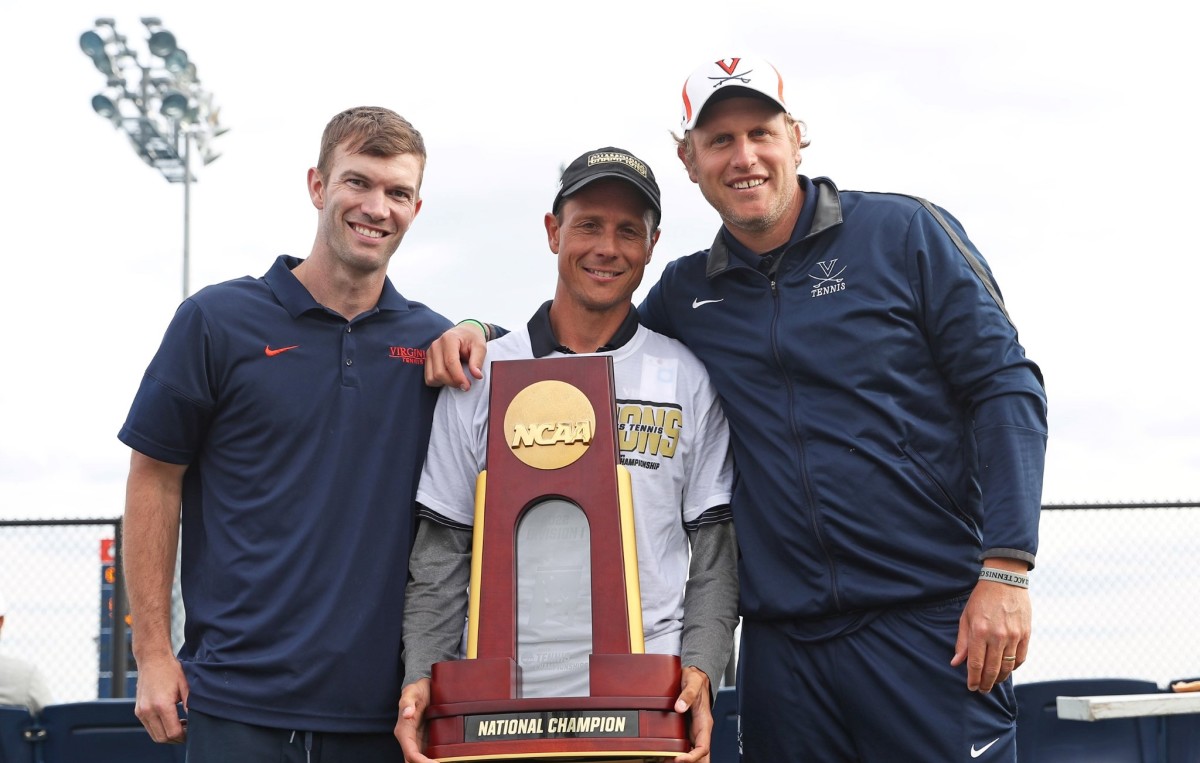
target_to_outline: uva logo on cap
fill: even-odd
[[[724,59],[715,62],[718,66],[728,74],[733,75],[740,62],[741,58],[733,58],[731,63],[727,66]]]

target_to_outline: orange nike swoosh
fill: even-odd
[[[300,345],[295,345],[276,349],[272,349],[268,344],[265,348],[265,354],[272,357],[292,349],[296,348]]]

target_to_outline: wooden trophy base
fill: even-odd
[[[680,662],[678,656],[653,654],[594,655],[590,656],[590,697],[515,698],[518,674],[516,662],[509,658],[484,658],[443,662],[433,665],[431,706],[425,714],[428,733],[427,755],[445,763],[453,761],[509,761],[539,759],[562,761],[650,762],[659,763],[691,750],[684,716],[673,710],[680,686]]]

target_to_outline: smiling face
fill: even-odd
[[[376,156],[360,153],[348,153],[343,145],[334,150],[327,174],[315,168],[309,170],[308,185],[312,202],[319,212],[318,230],[312,257],[332,257],[339,265],[359,273],[371,273],[384,270],[420,209],[419,189],[422,166],[422,157],[409,153],[387,156]]]
[[[697,183],[706,200],[715,208],[730,231],[747,246],[760,253],[787,242],[803,202],[796,176],[800,160],[800,127],[794,123],[790,125],[779,107],[760,98],[739,96],[725,99],[706,106],[699,122],[689,133],[692,150],[678,152],[692,181]]]
[[[652,226],[654,214],[647,198],[629,182],[617,179],[601,179],[587,185],[564,200],[558,216],[546,214],[545,222],[550,249],[558,255],[558,282],[554,305],[564,308],[568,306],[592,313],[610,314],[623,318],[628,311],[632,294],[641,281],[659,234]]]

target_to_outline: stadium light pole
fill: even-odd
[[[190,194],[192,181],[192,147],[198,148],[203,165],[208,165],[220,156],[212,150],[212,141],[229,130],[219,124],[219,109],[214,107],[211,94],[201,86],[195,65],[158,18],[145,16],[140,20],[147,30],[146,54],[141,56],[117,30],[113,18],[97,18],[93,29],[84,32],[80,38],[80,47],[106,79],[105,89],[92,98],[92,110],[127,135],[136,154],[148,165],[155,168],[171,183],[182,183],[184,187],[182,294],[185,299],[190,295]]]
[[[81,33],[79,45],[105,79],[105,88],[91,99],[92,109],[128,137],[135,153],[148,165],[158,170],[171,183],[184,184],[182,298],[190,297],[190,212],[193,147],[197,148],[204,166],[220,157],[212,148],[212,141],[229,130],[219,123],[219,109],[213,106],[212,95],[201,86],[195,65],[157,17],[140,18],[146,31],[145,50],[140,55],[118,31],[112,18],[96,18],[93,29]],[[113,674],[112,689],[114,697],[124,697],[127,667],[125,651],[125,613],[114,613],[111,657]],[[172,589],[172,644],[182,642],[183,605],[179,586],[179,556],[177,552],[175,580]]]

